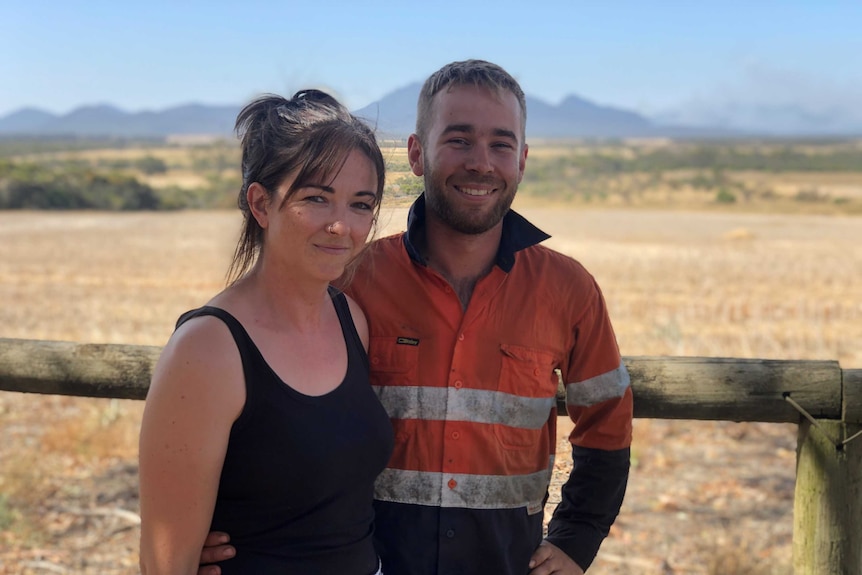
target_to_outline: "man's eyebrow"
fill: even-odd
[[[498,128],[493,130],[494,136],[506,138],[517,141],[517,136],[515,132],[507,129]]]
[[[446,126],[443,132],[443,136],[452,133],[465,133],[472,134],[475,130],[474,126],[467,124],[451,124]],[[493,130],[493,135],[496,137],[500,137],[510,139],[514,141],[518,140],[517,134],[513,131],[501,128],[497,128]]]
[[[473,126],[469,124],[449,124],[443,131],[443,135],[445,135],[453,132],[472,133],[474,130]]]

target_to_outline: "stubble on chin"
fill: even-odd
[[[444,194],[432,189],[430,194],[426,183],[426,207],[441,221],[452,229],[462,234],[473,235],[481,234],[495,227],[503,218],[510,208],[515,195],[502,199],[492,207],[491,211],[485,212],[478,210],[465,210],[461,209],[448,200]]]

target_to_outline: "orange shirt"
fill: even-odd
[[[371,381],[392,421],[396,437],[393,457],[375,485],[375,498],[380,502],[468,510],[523,510],[533,516],[543,509],[555,455],[556,393],[560,375],[566,384],[568,413],[576,424],[570,439],[574,446],[603,450],[623,450],[631,443],[632,395],[601,291],[593,278],[576,260],[537,244],[548,237],[512,211],[505,217],[503,241],[494,268],[476,285],[466,311],[448,282],[424,263],[415,247],[418,234],[423,234],[423,198],[411,212],[410,231],[374,242],[348,290],[365,311],[369,321]],[[409,548],[416,544],[401,539],[396,545]],[[607,512],[615,517],[618,508]]]

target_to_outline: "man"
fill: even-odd
[[[599,287],[582,266],[572,259],[538,244],[549,237],[510,209],[527,160],[525,99],[519,84],[500,67],[483,61],[472,60],[447,65],[426,80],[419,98],[416,133],[408,139],[408,157],[414,175],[425,177],[425,192],[410,209],[407,232],[374,242],[349,289],[368,315],[371,337],[369,352],[373,385],[392,419],[396,444],[392,459],[375,486],[375,539],[385,575],[584,574],[621,507],[629,470],[632,411],[631,389]],[[543,510],[554,460],[558,370],[566,383],[568,413],[575,423],[571,437],[574,466],[544,540],[542,534]],[[223,547],[204,551],[203,559],[219,560]]]

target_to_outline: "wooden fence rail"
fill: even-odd
[[[852,438],[862,431],[862,370],[842,369],[836,361],[777,360],[692,357],[626,357],[624,361],[631,375],[636,417],[646,418],[798,423],[793,550],[794,575],[862,575],[862,437]],[[134,399],[145,398],[152,370],[162,348],[151,346],[80,343],[0,338],[0,390],[77,396]],[[562,390],[557,402],[564,406]]]

